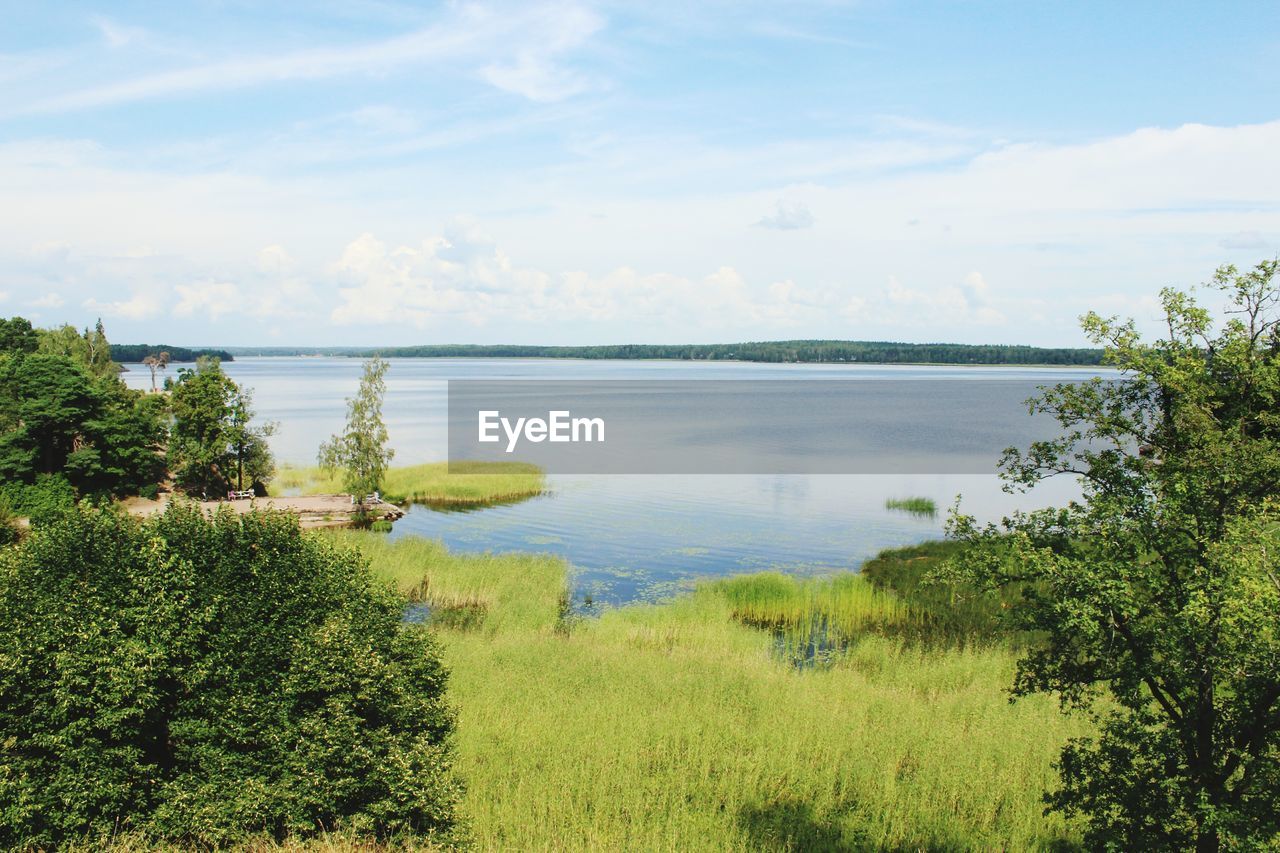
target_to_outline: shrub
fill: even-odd
[[[3,494],[8,501],[15,515],[30,517],[32,524],[39,524],[56,518],[74,506],[76,501],[75,490],[65,477],[55,474],[37,476],[32,484],[12,482],[4,485]]]
[[[432,634],[402,622],[403,598],[373,581],[356,553],[300,531],[295,520],[282,514],[222,512],[210,521],[192,506],[171,505],[165,513],[142,523],[115,512],[82,506],[35,531],[16,547],[0,553],[0,847],[44,846],[132,831],[154,839],[208,845],[230,843],[251,835],[304,836],[335,829],[381,838],[409,832],[450,839],[461,789],[450,771],[453,714],[444,701],[446,675]]]
[[[4,494],[0,492],[0,545],[7,545],[17,540],[19,533],[17,518],[13,512],[9,500]]]

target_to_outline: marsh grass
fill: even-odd
[[[481,623],[461,629],[438,624],[458,714],[457,769],[468,780],[465,808],[480,849],[800,850],[813,849],[1028,849],[1077,844],[1076,832],[1058,816],[1044,817],[1040,794],[1056,780],[1051,764],[1066,738],[1089,732],[1085,721],[1061,715],[1047,696],[1007,702],[1017,653],[998,645],[932,649],[878,633],[865,633],[828,667],[800,670],[776,659],[771,632],[744,623],[736,613],[803,622],[803,613],[825,607],[847,627],[875,625],[902,616],[890,595],[875,596],[848,580],[804,582],[770,576],[707,583],[668,602],[616,608],[562,627],[568,567],[559,559],[534,555],[452,554],[435,542],[344,532],[324,534],[363,549],[375,571],[403,590],[443,602],[485,602]]]
[[[1001,615],[1022,600],[1023,589],[1013,586],[994,591],[934,582],[933,575],[945,562],[958,556],[964,546],[955,541],[935,541],[902,548],[885,550],[862,566],[861,576],[879,590],[893,594],[910,603],[915,618],[910,624],[918,630],[911,637],[929,644],[956,645],[1000,643],[1014,648],[1021,648],[1034,639],[1028,635],[1011,633],[1002,627]]]
[[[545,493],[545,475],[538,467],[524,463],[447,463],[441,462],[392,468],[386,473],[381,492],[388,501],[399,504],[418,503],[440,508],[463,508],[515,502]],[[272,489],[283,494],[338,494],[344,491],[341,475],[315,466],[283,466],[278,467]]]
[[[858,575],[848,574],[819,579],[801,579],[776,573],[757,573],[712,582],[707,588],[727,601],[733,617],[743,623],[771,630],[775,640],[775,649],[780,656],[799,666],[830,665],[860,637],[868,633],[887,633],[908,628],[914,620],[910,608],[891,592],[879,590]]]
[[[891,498],[886,500],[885,505],[886,509],[903,511],[913,515],[932,517],[936,515],[937,510],[935,502],[931,499],[926,497],[909,497],[907,498]]]

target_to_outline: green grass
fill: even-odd
[[[388,469],[381,491],[382,495],[393,503],[419,503],[444,508],[488,505],[515,501],[542,494],[545,490],[545,474],[535,466],[523,463],[446,463],[440,462]],[[315,466],[299,466],[281,465],[272,483],[273,492],[284,494],[336,494],[344,492],[341,475]]]
[[[940,564],[958,555],[965,546],[956,541],[936,541],[903,548],[885,550],[862,566],[861,575],[876,588],[909,601],[914,619],[908,627],[914,631],[913,637],[928,643],[946,645],[1000,642],[1017,646],[1024,646],[1029,638],[1021,635],[1012,635],[1000,630],[1000,614],[1022,598],[1020,589],[1010,588],[996,592],[980,590],[965,586],[931,583],[928,575]]]
[[[906,498],[891,498],[886,500],[885,505],[886,509],[904,511],[914,515],[931,516],[936,515],[936,504],[932,499],[925,497],[910,497]]]
[[[457,767],[468,783],[466,808],[481,849],[976,849],[1024,849],[1076,843],[1077,835],[1058,817],[1043,817],[1040,793],[1055,782],[1051,762],[1067,737],[1087,733],[1084,721],[1062,716],[1048,696],[1007,702],[1017,653],[999,645],[931,648],[864,629],[913,613],[894,594],[855,578],[800,582],[770,574],[712,582],[669,602],[608,610],[598,619],[564,620],[566,565],[545,555],[453,555],[435,542],[347,532],[326,534],[360,546],[377,573],[443,612],[472,606],[479,615],[457,627],[438,625],[451,675],[451,693],[458,710]],[[800,670],[777,659],[772,634],[743,620],[802,622],[815,612],[841,620],[858,639],[828,667]]]

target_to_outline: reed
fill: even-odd
[[[483,506],[526,499],[546,492],[545,475],[538,467],[524,463],[448,463],[441,462],[391,468],[386,472],[381,492],[392,503],[419,503],[443,508]],[[315,466],[282,465],[278,469],[272,484],[274,490],[282,494],[335,494],[344,492],[341,475]]]
[[[599,618],[560,619],[568,567],[558,559],[535,555],[453,554],[434,542],[345,532],[325,534],[366,553],[374,570],[404,591],[441,601],[484,600],[486,610],[479,626],[437,625],[451,673],[451,695],[458,710],[457,767],[467,781],[466,808],[479,849],[720,849],[1028,849],[1077,845],[1078,833],[1058,815],[1044,817],[1040,794],[1056,780],[1051,764],[1066,738],[1089,733],[1087,721],[1062,715],[1047,696],[1007,702],[1017,654],[1004,646],[928,647],[867,630],[826,668],[800,670],[777,659],[771,632],[745,623],[738,614],[803,622],[805,613],[826,612],[849,627],[913,617],[903,598],[853,577],[802,581],[771,574],[707,583],[671,601],[606,610]]]
[[[886,509],[903,511],[915,515],[933,517],[937,511],[935,502],[931,499],[926,497],[909,497],[905,498],[891,498],[886,500],[885,505]]]

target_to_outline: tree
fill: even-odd
[[[39,345],[39,335],[27,319],[20,317],[7,318],[0,318],[0,354],[25,354],[35,352]]]
[[[201,359],[194,370],[181,369],[170,398],[170,407],[174,418],[169,447],[170,469],[178,483],[188,490],[206,495],[223,493],[233,481],[242,490],[245,473],[253,481],[264,482],[270,478],[274,466],[265,440],[274,432],[274,424],[253,427],[252,397],[223,372],[217,359]]]
[[[454,714],[445,701],[446,675],[435,639],[426,629],[403,622],[403,598],[373,579],[357,552],[300,531],[296,520],[284,513],[219,514],[208,520],[195,506],[174,504],[163,515],[141,522],[117,512],[80,507],[0,553],[0,845],[7,849],[46,849],[73,841],[92,846],[125,832],[204,848],[230,845],[255,835],[307,837],[338,828],[378,839],[409,831],[447,840],[457,816],[460,788],[450,772]]]
[[[226,430],[229,454],[234,461],[237,489],[244,490],[246,474],[255,488],[270,479],[274,470],[274,460],[267,439],[276,432],[277,424],[273,421],[255,427],[252,423],[255,415],[252,405],[253,397],[251,391],[241,390],[231,400],[230,415]]]
[[[356,396],[348,400],[348,421],[344,432],[333,436],[321,445],[318,457],[320,466],[329,471],[342,470],[344,478],[344,486],[363,503],[364,496],[379,490],[394,451],[387,447],[388,435],[382,416],[382,403],[385,392],[385,375],[389,365],[385,360],[376,357],[365,362],[362,379]]]
[[[111,360],[110,348],[101,319],[92,331],[86,328],[81,332],[69,324],[51,329],[42,329],[37,331],[39,339],[38,351],[45,354],[62,356],[73,360],[89,375],[96,378],[112,377],[118,375],[120,367]]]
[[[149,368],[151,379],[151,384],[153,393],[157,390],[157,385],[156,381],[158,372],[162,372],[166,370],[171,358],[169,351],[162,351],[155,354],[149,354],[143,358],[142,363]]]
[[[1082,326],[1124,378],[1052,387],[1031,403],[1033,410],[1054,415],[1064,429],[1060,438],[1007,452],[1001,468],[1010,488],[1027,488],[1053,475],[1076,475],[1084,496],[1064,508],[1018,514],[998,526],[978,527],[970,517],[954,515],[951,531],[972,545],[950,570],[954,578],[1005,589],[1021,584],[1024,600],[1012,611],[1018,625],[1044,638],[1019,664],[1013,693],[1056,692],[1067,709],[1086,709],[1097,717],[1098,735],[1069,742],[1059,760],[1061,786],[1046,797],[1050,808],[1087,819],[1086,842],[1099,848],[1255,847],[1280,841],[1280,510],[1280,297],[1274,260],[1245,273],[1224,266],[1212,282],[1228,299],[1227,319],[1219,323],[1189,295],[1167,288],[1162,295],[1167,337],[1144,343],[1133,323],[1088,314]]]
[[[63,477],[80,494],[128,495],[158,480],[163,466],[160,451],[164,436],[161,406],[126,388],[115,376],[95,379],[87,375],[83,367],[69,357],[36,353],[0,360],[0,478],[13,483],[31,485],[41,476]]]

